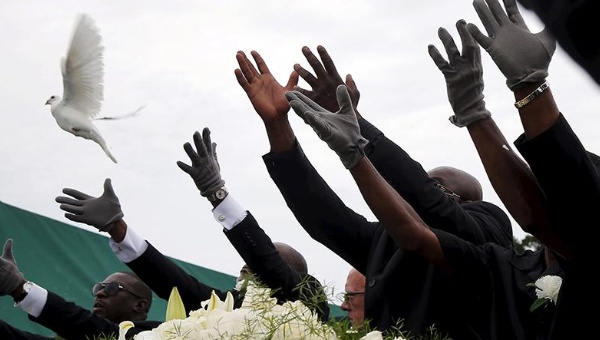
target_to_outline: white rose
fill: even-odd
[[[536,294],[538,299],[547,299],[551,300],[555,304],[556,304],[560,288],[562,283],[562,279],[560,276],[552,275],[548,275],[540,278],[535,282],[536,290]]]

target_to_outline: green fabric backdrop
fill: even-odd
[[[117,271],[130,271],[128,267],[119,261],[109,249],[107,237],[42,216],[4,203],[0,201],[0,247],[9,238],[14,239],[13,252],[19,268],[26,278],[49,290],[59,294],[64,298],[86,308],[91,307],[93,300],[90,286]],[[0,319],[20,329],[43,335],[52,336],[53,332],[29,320],[25,312],[14,307],[11,296],[0,297]],[[235,285],[235,277],[216,271],[173,259],[179,265],[189,273],[208,285],[223,290],[229,289]],[[154,296],[152,308],[148,320],[163,320],[167,302]],[[339,318],[346,314],[337,305],[332,305],[330,316]]]

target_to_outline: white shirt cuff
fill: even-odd
[[[111,249],[115,254],[119,260],[124,263],[130,262],[136,259],[140,256],[147,250],[148,246],[147,242],[141,237],[136,233],[128,226],[124,239],[120,243],[115,242],[112,238],[109,241],[109,245]]]
[[[32,286],[30,290],[25,297],[21,302],[15,305],[29,314],[35,317],[39,317],[47,301],[48,291],[32,282]]]
[[[248,213],[247,210],[243,209],[232,196],[231,194],[228,194],[222,202],[218,206],[213,209],[213,215],[216,221],[222,225],[225,230],[230,230],[238,224],[243,220],[244,220]]]

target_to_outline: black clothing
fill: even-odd
[[[274,291],[274,297],[278,297],[278,303],[300,300],[317,313],[322,320],[327,320],[329,315],[329,308],[323,288],[317,279],[308,274],[297,273],[288,266],[276,250],[271,241],[258,224],[252,215],[248,212],[246,218],[230,230],[225,232],[232,244],[236,248],[251,270],[260,280]],[[183,270],[148,243],[148,249],[136,259],[126,264],[162,299],[168,300],[173,287],[177,286],[187,313],[201,308],[201,302],[209,299],[213,290],[221,300],[225,299],[228,291],[222,291],[206,285]],[[243,301],[243,297],[238,290],[229,290],[234,298],[234,308],[240,307]],[[318,305],[313,302],[319,295],[323,295]]]

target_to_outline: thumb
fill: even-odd
[[[15,261],[12,249],[13,240],[12,239],[8,239],[5,243],[3,249],[2,255],[1,257],[6,260],[16,265],[16,261]]]
[[[116,197],[116,195],[112,186],[110,178],[106,178],[104,184],[104,191],[103,196],[107,196]]]
[[[351,98],[345,85],[339,85],[336,90],[336,94],[339,107],[341,112],[344,112],[349,110],[353,112]]]

